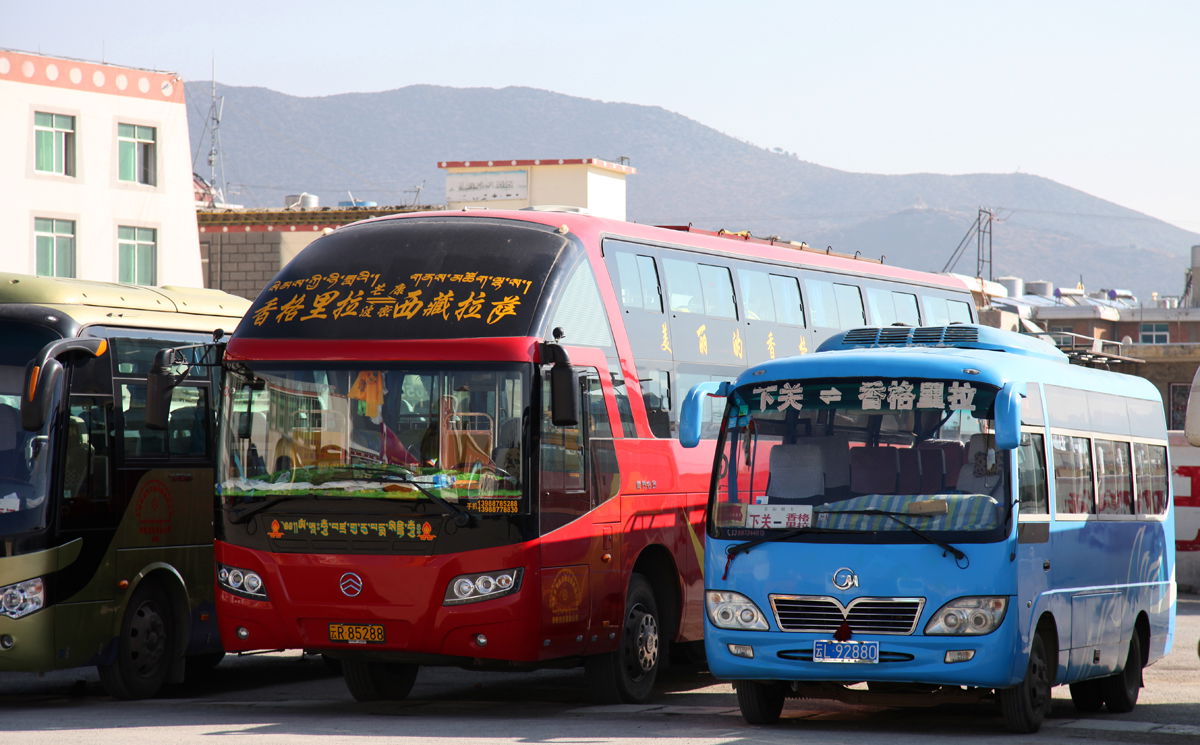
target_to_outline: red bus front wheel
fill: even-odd
[[[661,636],[661,622],[655,596],[648,580],[642,574],[635,574],[631,577],[622,627],[620,643],[616,651],[587,658],[586,666],[587,674],[594,698],[601,703],[643,703],[650,698],[662,662],[664,642]]]

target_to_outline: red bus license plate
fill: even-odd
[[[328,636],[330,641],[356,644],[371,643],[385,643],[385,631],[382,624],[353,624],[331,623],[328,627]]]

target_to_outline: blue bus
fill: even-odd
[[[750,724],[775,723],[788,696],[888,704],[996,700],[1010,730],[1036,732],[1049,710],[1052,686],[1068,684],[1077,711],[1128,712],[1136,705],[1144,668],[1170,651],[1175,621],[1174,529],[1164,414],[1159,393],[1144,379],[1070,364],[1060,350],[1035,338],[971,324],[940,327],[859,328],[834,335],[813,354],[749,367],[733,382],[699,384],[690,390],[681,415],[680,440],[685,447],[713,437],[718,442],[707,510],[705,647],[712,674],[735,682],[741,713]]]

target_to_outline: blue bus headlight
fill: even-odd
[[[45,600],[44,584],[40,577],[0,587],[0,613],[14,619],[28,615],[42,608]]]
[[[219,564],[217,574],[217,580],[220,587],[234,594],[257,600],[267,600],[268,598],[262,578],[256,572]]]
[[[768,630],[769,626],[764,615],[751,599],[741,594],[734,592],[708,590],[706,594],[706,606],[709,619],[713,625],[719,628],[738,630]]]
[[[981,635],[989,633],[998,628],[1004,619],[1009,599],[1004,596],[985,596],[983,597],[965,597],[956,599],[944,605],[932,616],[925,629],[925,635]]]

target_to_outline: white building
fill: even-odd
[[[147,284],[202,286],[202,281],[183,81],[176,74],[79,61],[0,49],[0,152],[0,222],[5,232],[0,254],[4,271]]]
[[[625,163],[614,163],[595,158],[570,159],[502,160],[440,162],[439,167],[446,170],[446,200],[448,209],[490,208],[495,209],[518,209],[549,206],[578,208],[595,215],[621,220],[626,218],[626,177],[636,173],[636,169]]]

